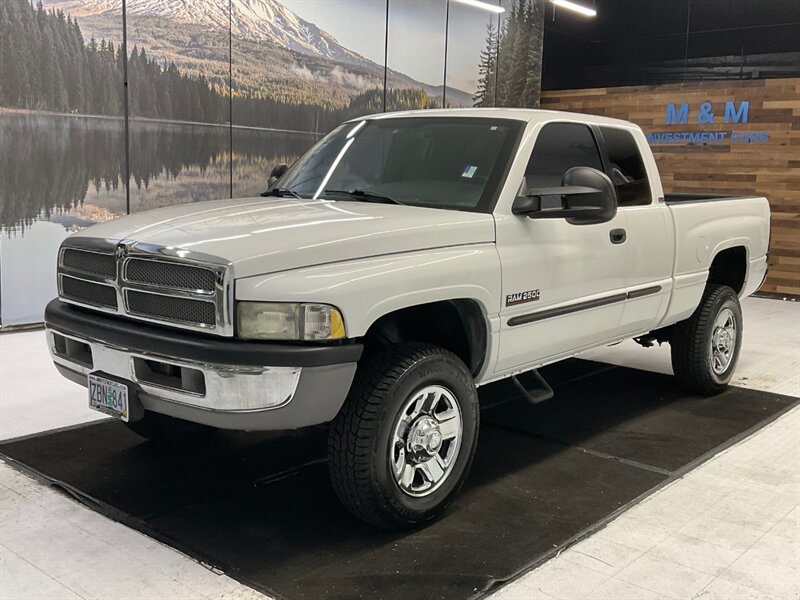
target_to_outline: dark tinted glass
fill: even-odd
[[[625,130],[609,127],[601,127],[602,132],[612,172],[612,180],[617,190],[619,206],[647,205],[652,201],[647,173],[634,138],[631,133]]]
[[[586,125],[574,123],[552,123],[544,126],[538,136],[525,174],[527,189],[560,186],[565,172],[572,167],[581,166],[591,167],[602,171],[602,165],[598,149],[591,131]]]

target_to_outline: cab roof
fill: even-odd
[[[369,120],[376,120],[392,118],[425,117],[462,117],[497,118],[512,119],[527,122],[539,123],[563,120],[602,125],[610,125],[630,127],[637,127],[629,121],[588,114],[560,111],[537,109],[513,108],[450,108],[446,109],[425,109],[375,114],[357,118],[350,121]]]

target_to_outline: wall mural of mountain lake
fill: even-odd
[[[503,0],[513,21],[451,1],[447,86],[444,80],[445,0],[315,0],[127,0],[127,57],[122,50],[122,0],[1,0],[0,5],[0,327],[41,321],[44,306],[55,294],[55,261],[58,244],[71,232],[134,212],[180,203],[256,195],[265,188],[268,173],[276,164],[293,162],[321,136],[345,119],[375,112],[446,106],[494,105],[496,95],[490,83],[498,78],[497,32],[517,31],[535,15],[520,8],[542,0]],[[125,162],[125,115],[129,125],[130,163]],[[129,105],[126,113],[123,92],[126,67]],[[384,45],[388,34],[388,68],[384,67]]]

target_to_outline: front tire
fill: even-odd
[[[742,339],[742,312],[738,296],[732,288],[723,285],[708,284],[700,304],[690,318],[678,323],[674,327],[671,343],[671,357],[674,374],[683,387],[690,391],[703,395],[713,395],[723,391],[731,379],[738,360]]]
[[[477,393],[472,376],[462,361],[452,353],[436,346],[419,343],[400,343],[363,358],[346,403],[330,427],[328,449],[330,478],[337,495],[344,506],[358,518],[386,529],[400,529],[421,525],[435,518],[445,510],[465,479],[474,457],[479,427],[479,410]]]

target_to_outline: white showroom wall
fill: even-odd
[[[0,296],[1,322],[3,327],[41,322],[44,308],[49,301],[57,295],[54,258],[61,242],[69,233],[61,224],[49,221],[37,221],[23,232],[4,232],[0,241]]]

